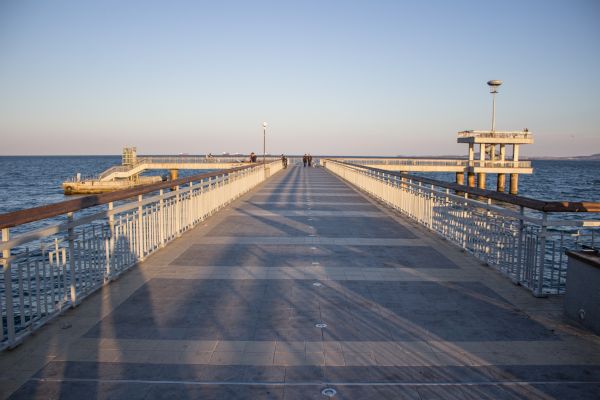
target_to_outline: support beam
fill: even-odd
[[[467,176],[468,184],[469,187],[475,187],[475,174],[472,172],[468,172]]]
[[[497,191],[500,192],[504,192],[505,190],[506,178],[506,174],[505,174],[502,173],[497,175]]]
[[[174,180],[178,179],[178,169],[171,169],[170,171],[169,169],[170,180]]]
[[[517,195],[518,193],[518,179],[519,175],[517,174],[510,174],[510,186],[509,193],[512,195]]]
[[[513,162],[518,162],[519,160],[519,146],[518,144],[514,144],[513,147]]]
[[[462,172],[457,172],[456,175],[456,183],[460,185],[464,185],[464,173]]]
[[[478,173],[477,176],[478,174],[477,180],[478,188],[482,189],[486,189],[486,174],[484,173]]]

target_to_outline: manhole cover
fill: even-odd
[[[314,281],[313,286],[318,287],[322,287],[323,285],[319,282],[315,282]]]
[[[320,328],[322,329],[327,327],[327,324],[323,323],[322,323],[315,324],[315,327]]]
[[[325,388],[327,389],[323,389],[321,392],[322,395],[328,397],[334,397],[336,394],[337,393],[335,389],[331,388]]]
[[[72,324],[68,322],[63,322],[62,324],[61,322],[60,328],[64,330],[68,329],[72,327]]]

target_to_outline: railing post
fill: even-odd
[[[490,208],[492,204],[491,198],[487,198],[486,202],[488,207],[486,210],[486,214],[485,231],[486,231],[485,258],[486,263],[490,266],[490,259],[492,251],[490,245],[493,241],[492,235],[493,235],[492,228],[491,230],[492,224],[490,223],[490,219],[492,215]]]
[[[181,231],[182,209],[180,201],[180,187],[178,184],[175,188],[176,195],[175,196],[175,223],[176,237],[180,237],[181,235]]]
[[[75,235],[73,227],[73,212],[69,212],[67,215],[68,221],[68,227],[67,234],[69,257],[70,279],[70,288],[71,306],[72,308],[76,307],[77,303],[77,278],[75,256]]]
[[[520,215],[519,220],[519,225],[517,251],[517,260],[516,282],[514,283],[520,284],[522,279],[523,263],[523,253],[524,231],[525,228],[524,223],[524,206],[519,206],[520,211],[519,212]]]
[[[537,286],[535,290],[535,297],[544,297],[543,289],[545,266],[546,243],[547,231],[547,212],[544,212],[542,218],[542,224],[540,234],[540,241],[539,264],[539,272]]]
[[[137,228],[137,236],[138,260],[144,260],[144,246],[143,241],[144,243],[143,222],[143,206],[142,208],[143,195],[139,194],[138,197],[138,206],[137,211],[138,215]]]
[[[194,201],[193,194],[193,182],[190,182],[189,185],[188,209],[188,229],[191,229],[193,225],[194,221],[194,214],[195,210],[193,208]]]
[[[113,263],[114,255],[115,241],[114,216],[112,213],[114,206],[113,202],[108,203],[108,209],[109,215],[108,220],[109,230],[108,251],[106,252],[107,256],[106,263],[107,276],[108,280],[111,280],[114,273]]]
[[[13,347],[15,344],[15,335],[14,314],[12,294],[12,279],[10,259],[11,254],[10,247],[2,250],[2,257],[5,288],[4,292],[6,309],[7,325],[7,338],[9,347]],[[2,242],[7,242],[10,238],[10,233],[9,228],[2,228]]]
[[[160,247],[164,247],[166,242],[165,237],[165,224],[164,201],[164,190],[160,188],[159,195],[159,212],[158,216],[159,224],[159,237]]]

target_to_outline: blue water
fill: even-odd
[[[543,160],[533,160],[534,173],[530,175],[519,175],[519,195],[540,200],[553,201],[600,201],[600,161]],[[420,173],[415,175],[425,176],[435,179],[453,182],[455,178],[455,173]],[[487,189],[496,190],[496,174],[487,174]],[[506,176],[506,190],[508,190],[510,176]]]
[[[79,172],[83,177],[90,176],[96,176],[110,167],[121,163],[121,156],[115,156],[0,156],[0,214],[4,213],[58,202],[75,198],[75,196],[65,196],[61,187],[62,182],[73,177]],[[182,170],[178,176],[182,177],[207,171],[193,171]],[[146,175],[153,175],[164,176],[168,171],[149,171]]]
[[[34,156],[30,157],[20,156],[10,157],[2,156],[0,160],[0,214],[8,212],[62,201],[74,197],[63,195],[61,183],[79,172],[84,176],[97,175],[111,166],[120,164],[120,156]],[[534,175],[520,175],[519,195],[544,200],[585,201],[600,201],[600,161],[569,161],[541,160],[532,162],[534,169]],[[436,174],[421,174],[432,178],[450,181],[454,181],[454,173],[438,173]],[[488,188],[496,188],[495,176],[490,174],[487,182]],[[199,171],[182,171],[181,176],[197,173]],[[156,175],[162,175],[163,171],[151,171]]]

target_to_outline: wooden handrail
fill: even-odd
[[[544,201],[521,196],[513,195],[461,185],[413,175],[404,173],[396,172],[339,161],[331,159],[327,161],[335,162],[356,168],[374,171],[409,179],[415,180],[420,182],[450,189],[457,191],[508,203],[544,212],[587,212],[596,213],[600,212],[600,202],[580,202],[558,201]]]
[[[198,174],[169,181],[155,183],[96,195],[91,195],[42,206],[20,210],[3,214],[0,214],[0,229],[12,227],[49,218],[76,211],[121,200],[123,200],[140,195],[157,191],[162,189],[166,189],[196,181],[236,172],[255,167],[263,164],[256,164],[246,166],[226,169],[208,173]]]

